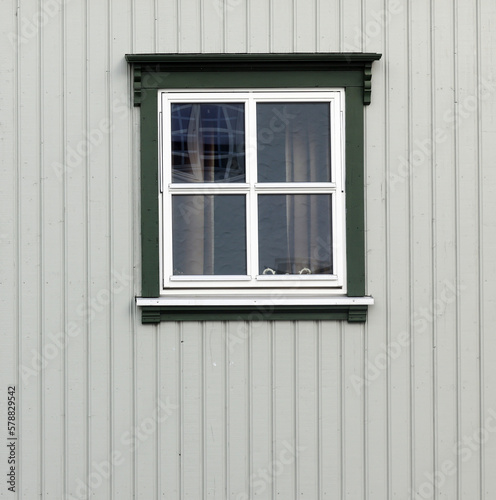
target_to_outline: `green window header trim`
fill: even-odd
[[[371,68],[373,61],[381,59],[381,54],[373,53],[295,53],[291,54],[126,54],[126,60],[133,65],[133,79],[134,105],[139,106],[142,101],[144,89],[163,88],[167,80],[170,73],[215,72],[279,72],[321,72],[352,71],[359,74],[360,78],[356,83],[363,88],[363,104],[368,105],[371,101],[371,81],[372,75]],[[262,86],[268,86],[266,81]]]

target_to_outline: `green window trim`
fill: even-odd
[[[346,320],[350,322],[365,322],[367,313],[367,305],[342,305],[338,306],[261,306],[254,307],[250,306],[218,306],[214,308],[205,306],[183,306],[179,307],[169,306],[141,306],[142,312],[142,323],[157,323],[161,321],[198,321],[202,320],[221,321],[232,320],[236,321],[293,320]]]
[[[364,145],[364,125],[363,106],[371,103],[371,64],[382,57],[379,53],[296,54],[128,54],[125,59],[132,65],[133,99],[135,106],[140,106],[141,220],[142,278],[142,298],[155,298],[160,296],[159,227],[159,206],[154,192],[158,194],[159,136],[157,114],[158,107],[157,96],[160,89],[193,89],[272,88],[303,88],[336,87],[345,88],[346,123],[345,132],[346,176],[346,233],[347,297],[363,297],[365,293],[364,200],[364,176],[363,167]],[[149,323],[171,320],[234,319],[250,319],[259,307],[206,307],[142,306],[142,323]],[[361,322],[366,321],[367,305],[351,305],[299,307],[276,306],[267,319],[334,319]]]

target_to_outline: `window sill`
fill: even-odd
[[[181,296],[149,298],[136,297],[136,304],[142,309],[142,323],[156,323],[163,321],[241,320],[261,321],[280,320],[346,320],[350,322],[365,322],[368,306],[374,304],[374,298],[367,296],[360,297],[309,295],[278,297],[268,295],[259,295],[255,297],[239,295],[235,296],[231,295],[211,295],[207,297]]]

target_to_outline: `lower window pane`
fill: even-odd
[[[173,249],[173,275],[247,275],[246,258],[246,195],[174,195],[172,199]]]
[[[258,195],[259,241],[259,273],[268,275],[273,274],[333,274],[331,194],[297,194],[295,195]]]

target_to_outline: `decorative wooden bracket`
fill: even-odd
[[[351,306],[348,311],[348,322],[364,322],[366,321],[368,306],[366,305],[361,305],[357,306]]]
[[[363,91],[363,95],[364,105],[368,105],[371,103],[372,75],[372,63],[365,63],[363,70],[364,84]]]
[[[142,66],[139,64],[135,64],[133,67],[133,84],[134,106],[140,106],[141,102],[142,80]]]
[[[363,88],[363,104],[368,105],[371,101],[372,62],[381,59],[381,54],[373,53],[294,53],[290,54],[127,54],[126,59],[133,67],[133,84],[134,106],[140,106],[143,98],[142,92],[146,89],[153,89],[168,88],[168,76],[174,73],[198,73],[227,72],[231,74],[226,80],[226,87],[240,86],[228,83],[232,81],[232,73],[257,72],[261,74],[261,82],[264,81],[263,75],[265,74],[265,87],[273,87],[276,80],[278,87],[284,87],[284,78],[273,78],[275,72],[293,73],[306,71],[332,74],[340,72],[340,75],[331,76],[329,80],[338,82],[347,81],[350,86],[359,86]],[[347,73],[343,79],[343,72]],[[321,86],[317,82],[314,86]]]

